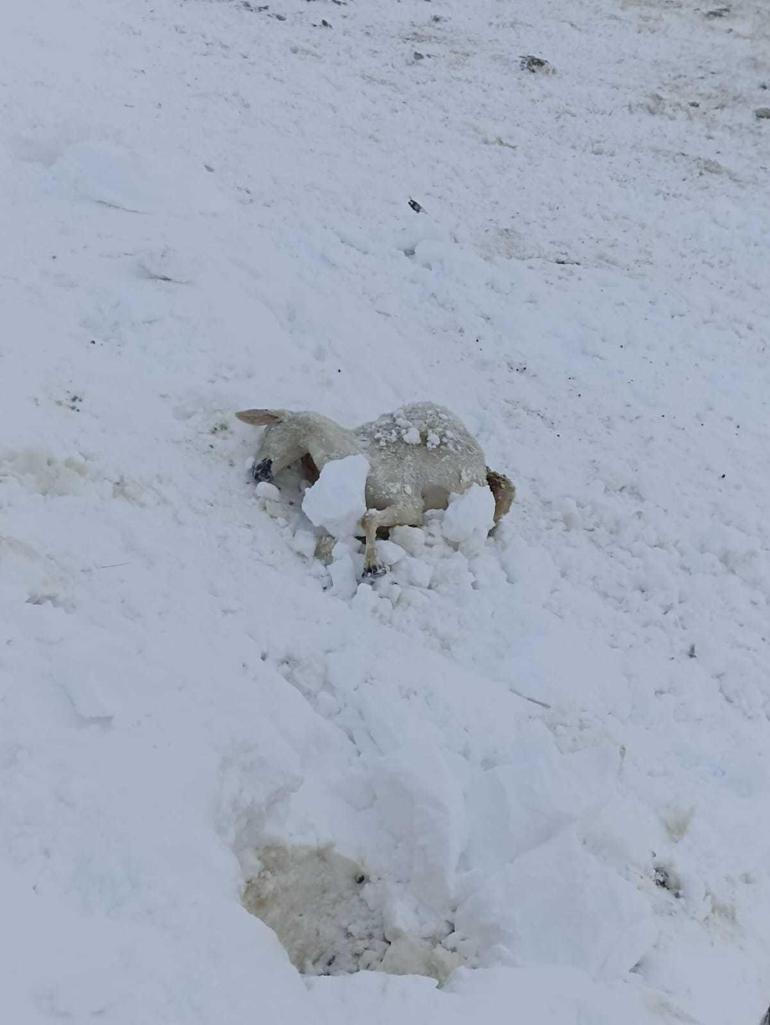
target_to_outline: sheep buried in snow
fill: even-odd
[[[481,448],[457,417],[448,410],[432,403],[419,403],[404,407],[350,430],[317,413],[258,409],[240,411],[235,415],[245,423],[266,428],[254,461],[252,474],[256,482],[272,482],[276,474],[291,465],[300,464],[306,477],[313,483],[328,462],[362,454],[370,465],[365,487],[366,511],[359,525],[365,540],[364,575],[375,576],[385,571],[376,558],[376,531],[398,526],[421,526],[426,510],[447,508],[451,494],[462,494],[475,485],[490,487],[495,501],[494,524],[508,512],[516,492],[509,478],[488,468]]]

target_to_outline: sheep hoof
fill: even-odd
[[[272,469],[272,459],[264,459],[258,463],[255,463],[252,468],[251,473],[253,480],[257,483],[267,482],[271,484],[273,480]]]
[[[363,577],[366,580],[372,580],[383,576],[386,572],[386,567],[381,563],[376,563],[364,566]]]

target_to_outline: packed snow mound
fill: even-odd
[[[494,523],[495,500],[490,487],[474,484],[466,491],[458,495],[452,495],[442,520],[442,531],[445,538],[469,551],[481,549]]]
[[[104,142],[84,141],[68,146],[52,164],[47,173],[47,187],[52,194],[65,198],[89,201],[129,213],[148,214],[159,211],[185,213],[191,209],[209,213],[221,211],[223,203],[210,176],[199,166],[187,166],[181,178],[154,160],[141,156],[135,151]]]
[[[549,842],[522,855],[498,873],[491,875],[473,896],[459,906],[455,928],[467,934],[483,934],[487,950],[504,949],[513,953],[518,963],[527,962],[557,964],[579,968],[595,979],[620,979],[633,968],[655,943],[657,933],[649,905],[636,887],[613,873],[603,872],[598,862],[587,852],[572,831],[566,831]]]
[[[366,509],[365,488],[370,464],[364,455],[356,454],[326,463],[321,472],[319,478],[305,493],[302,504],[303,512],[316,527],[323,528],[335,538],[349,538],[354,534]]]

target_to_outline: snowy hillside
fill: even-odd
[[[468,1025],[757,1025],[770,1003],[770,474],[770,318],[770,10],[764,0],[542,0],[72,0],[6,1],[0,13],[0,818],[2,1020],[17,1025]],[[424,398],[454,409],[519,493],[495,537],[480,548],[448,541],[441,516],[393,534],[386,577],[358,586],[352,559],[329,570],[312,558],[313,534],[297,507],[256,495],[247,470],[260,435],[232,415],[250,406],[314,409],[351,426]]]

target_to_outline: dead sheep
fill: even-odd
[[[451,494],[462,494],[474,485],[489,486],[495,499],[494,524],[509,511],[516,492],[509,478],[488,468],[481,448],[459,419],[447,409],[429,402],[408,405],[351,430],[318,413],[253,408],[235,413],[242,422],[265,428],[254,462],[252,474],[256,482],[271,482],[281,470],[298,463],[312,484],[328,462],[361,453],[370,463],[365,490],[366,512],[359,524],[365,540],[364,575],[379,576],[384,570],[376,557],[376,532],[396,526],[421,526],[426,510],[446,509]]]

